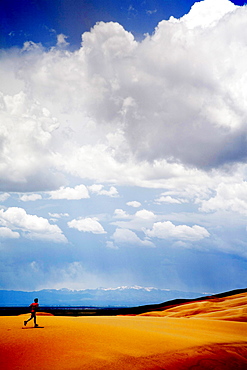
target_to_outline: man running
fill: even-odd
[[[35,298],[34,300],[34,304],[33,302],[30,306],[31,317],[28,320],[24,321],[24,326],[26,326],[29,321],[33,319],[34,319],[34,327],[38,327],[38,324],[36,322],[36,313],[39,307],[38,300],[38,298]]]

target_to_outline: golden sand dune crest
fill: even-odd
[[[212,298],[204,300],[177,305],[177,306],[160,311],[155,311],[147,312],[140,315],[142,316],[170,317],[179,318],[185,317],[188,318],[192,317],[203,318],[208,318],[212,319],[223,320],[238,321],[247,322],[247,292],[238,294],[228,297],[216,298]]]

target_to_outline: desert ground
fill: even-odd
[[[157,312],[149,312],[136,316],[128,316],[58,317],[40,313],[37,319],[38,324],[44,328],[33,328],[33,321],[24,328],[23,321],[30,315],[10,316],[0,316],[0,368],[4,370],[22,370],[35,367],[42,370],[59,369],[63,370],[84,369],[156,369],[172,370],[193,369],[238,370],[247,369],[247,292],[229,297],[184,304]]]

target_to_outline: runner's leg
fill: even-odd
[[[32,313],[31,312],[31,316],[28,320],[24,321],[24,322],[25,327],[27,323],[34,318],[34,314]]]

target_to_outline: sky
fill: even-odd
[[[148,1],[20,0],[2,0],[0,6],[0,238],[0,289],[16,290],[114,288],[121,286],[140,286],[176,290],[213,293],[247,287],[247,248],[247,35],[246,30],[247,8],[242,1],[217,0],[191,1],[152,0]]]

